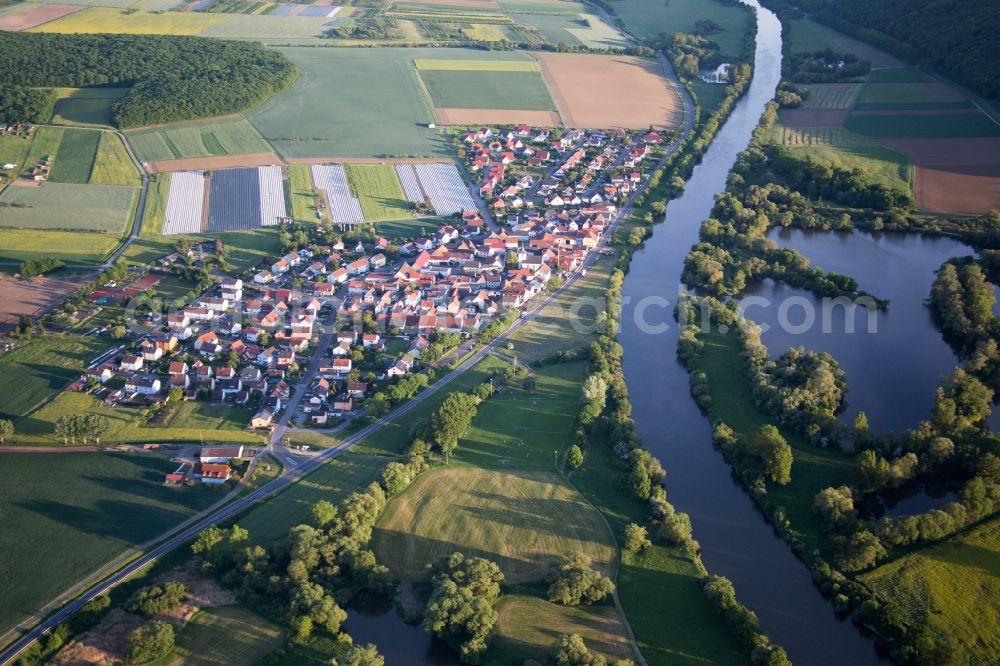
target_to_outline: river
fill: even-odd
[[[757,614],[764,629],[787,650],[792,661],[802,665],[878,663],[872,640],[865,638],[855,626],[836,617],[831,603],[818,594],[805,567],[759,513],[745,491],[732,478],[728,465],[712,446],[710,425],[689,396],[687,373],[675,358],[678,331],[670,312],[678,292],[684,257],[698,238],[699,225],[708,217],[716,194],[724,190],[728,173],[740,151],[746,146],[781,76],[781,27],[775,15],[752,0],[744,1],[757,8],[758,31],[753,82],[691,176],[681,197],[669,203],[667,219],[634,257],[623,288],[625,308],[618,338],[624,349],[624,368],[638,430],[651,451],[663,460],[667,473],[668,496],[679,509],[690,514],[707,569],[732,579],[740,599]],[[665,333],[651,334],[640,329],[636,321],[636,306],[652,298],[669,299],[670,307],[646,307],[645,321],[653,323],[657,311],[660,323],[672,324]]]

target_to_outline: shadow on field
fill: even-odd
[[[112,500],[102,500],[89,507],[77,506],[50,500],[32,500],[19,503],[21,507],[53,521],[59,522],[77,531],[106,538],[121,540],[131,545],[138,545],[160,530],[178,523],[190,514],[186,511],[179,511],[161,507],[155,507],[126,501]]]

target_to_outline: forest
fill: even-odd
[[[1000,40],[995,39],[1000,29],[1000,13],[994,0],[927,0],[923,2],[908,0],[882,0],[876,3],[865,0],[804,0],[798,5],[814,19],[909,61],[928,65],[991,100],[1000,99]]]
[[[132,127],[240,112],[250,108],[289,86],[297,77],[297,69],[284,56],[254,43],[176,36],[130,35],[85,35],[0,32],[0,61],[6,63],[0,72],[0,122],[45,122],[51,115],[55,97],[33,88],[127,85],[132,89],[112,106],[112,121],[119,127]]]

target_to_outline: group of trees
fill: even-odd
[[[569,553],[557,564],[553,565],[547,578],[549,585],[547,596],[549,601],[567,606],[590,605],[603,599],[615,589],[614,583],[605,575],[591,568],[589,560],[580,553]]]
[[[138,627],[127,636],[125,647],[125,654],[129,664],[143,664],[168,655],[174,647],[175,641],[175,633],[173,627],[170,623],[162,621],[152,621]]]
[[[676,70],[679,74],[688,78],[695,78],[702,70],[716,67],[722,60],[718,44],[700,34],[675,33],[667,46],[667,52]]]
[[[452,392],[447,395],[431,416],[428,431],[429,438],[441,452],[448,456],[456,450],[460,439],[468,429],[477,412],[480,400],[477,396],[458,392]]]
[[[29,259],[22,262],[18,272],[21,278],[29,278],[39,276],[66,266],[64,261],[54,258],[40,258],[38,259]]]
[[[175,581],[169,581],[161,585],[154,584],[140,588],[129,598],[125,605],[125,610],[130,612],[148,617],[152,617],[161,612],[175,608],[187,600],[190,596],[190,592],[187,586],[183,583]]]
[[[2,32],[0,36],[0,60],[6,64],[0,75],[0,121],[44,122],[51,116],[55,96],[35,89],[65,86],[72,87],[117,85],[130,86],[129,92],[112,105],[112,119],[118,127],[138,126],[239,112],[252,107],[289,86],[298,75],[295,66],[281,54],[255,43],[180,36],[97,34],[62,34]]]
[[[576,634],[567,634],[561,636],[552,659],[556,666],[607,666],[607,660],[602,655],[591,652],[580,635]],[[628,659],[619,659],[614,662],[615,666],[633,666],[633,662]]]
[[[226,530],[213,526],[200,532],[192,547],[205,573],[218,577],[223,584],[235,591],[242,602],[266,616],[288,624],[296,641],[306,641],[318,630],[337,635],[346,616],[343,606],[360,593],[389,594],[393,588],[393,580],[387,568],[379,564],[368,546],[374,525],[390,497],[403,491],[427,465],[421,456],[412,456],[405,460],[389,463],[377,482],[372,483],[362,492],[352,492],[336,506],[325,500],[314,503],[310,513],[310,523],[295,526],[283,540],[269,549],[251,544],[248,532],[236,525]],[[379,659],[370,659],[369,648],[352,651],[352,663],[377,664]]]
[[[995,296],[992,284],[987,279],[986,273],[978,262],[971,260],[961,261],[953,260],[944,264],[939,271],[932,286],[930,304],[936,322],[949,342],[959,355],[967,360],[967,365],[974,374],[995,390],[1000,389],[1000,354],[996,351],[1000,338],[1000,318],[994,315]]]
[[[865,77],[871,71],[871,62],[860,59],[856,54],[835,52],[831,48],[820,51],[805,53],[793,53],[785,57],[782,64],[784,77],[792,82],[805,84],[832,83],[855,80]]]
[[[446,641],[460,652],[463,663],[477,664],[487,649],[497,617],[497,612],[493,607],[500,594],[500,585],[505,577],[496,563],[480,557],[467,557],[457,552],[440,560],[431,566],[432,578],[432,591],[426,607],[423,623],[427,630]]]
[[[63,440],[64,445],[76,445],[78,437],[85,446],[92,439],[99,445],[101,437],[107,432],[108,422],[105,417],[94,414],[66,414],[58,417],[55,426],[55,436]]]
[[[741,356],[744,374],[750,379],[755,403],[775,418],[779,424],[806,435],[812,443],[822,445],[837,444],[845,440],[846,428],[836,415],[842,406],[847,387],[846,375],[831,355],[800,348],[790,348],[773,361],[768,358],[768,351],[760,338],[760,328],[752,323],[740,327]]]

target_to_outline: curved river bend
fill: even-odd
[[[690,397],[687,373],[675,358],[678,330],[670,315],[677,295],[685,255],[697,241],[700,224],[709,216],[716,194],[725,189],[726,178],[739,152],[746,147],[766,105],[773,96],[781,73],[781,26],[775,15],[752,0],[743,0],[757,9],[758,32],[753,81],[692,175],[682,196],[668,204],[667,220],[634,256],[623,289],[625,309],[618,338],[624,349],[624,368],[638,430],[651,451],[663,460],[667,473],[668,495],[677,508],[690,514],[707,569],[733,579],[740,600],[757,613],[764,628],[787,650],[791,659],[799,665],[867,664],[879,662],[872,643],[850,623],[836,619],[832,605],[817,592],[807,570],[756,509],[749,495],[732,479],[728,465],[711,444],[711,427]],[[641,314],[652,324],[654,310],[660,312],[660,321],[671,324],[665,333],[651,334],[640,331],[634,315]],[[638,313],[634,306],[650,298],[668,299],[671,305]]]

